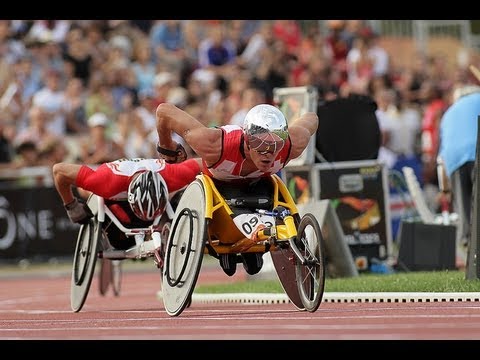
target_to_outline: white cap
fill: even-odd
[[[105,127],[107,126],[109,121],[108,120],[107,116],[103,113],[99,112],[95,113],[88,119],[88,125],[91,127],[101,126]]]
[[[159,87],[171,82],[175,79],[174,78],[172,74],[168,72],[159,72],[155,77],[153,83],[155,86],[159,86]]]

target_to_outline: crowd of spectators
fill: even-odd
[[[450,94],[457,85],[477,82],[464,65],[449,71],[443,55],[429,56],[421,52],[416,54],[416,64],[410,68],[398,66],[379,41],[380,37],[362,20],[330,20],[323,32],[318,21],[276,20],[0,20],[0,169],[53,164],[62,161],[97,164],[123,157],[156,157],[155,109],[160,102],[172,102],[209,126],[231,123],[241,124],[247,110],[258,103],[273,103],[273,90],[278,87],[313,86],[318,90],[320,102],[353,93],[371,96],[378,105],[377,116],[383,135],[383,144],[380,156],[391,166],[403,158],[417,158],[422,167],[421,183],[437,183],[434,167],[438,141],[438,121],[450,102]]]

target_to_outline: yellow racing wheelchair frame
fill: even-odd
[[[201,174],[185,190],[176,209],[166,247],[162,290],[165,309],[170,316],[178,316],[188,305],[196,283],[201,266],[203,256],[207,254],[218,258],[222,254],[236,254],[248,252],[264,253],[270,252],[277,275],[284,290],[292,304],[298,309],[313,312],[318,309],[323,296],[325,277],[325,258],[322,232],[317,220],[310,212],[301,216],[291,195],[279,176],[271,174],[270,179],[273,190],[273,198],[270,209],[252,207],[253,213],[271,216],[273,220],[271,224],[257,231],[255,240],[244,235],[233,221],[234,213],[231,207],[232,199],[225,198],[209,176]]]

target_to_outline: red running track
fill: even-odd
[[[110,289],[104,297],[98,292],[98,283],[96,273],[86,301],[80,312],[74,314],[70,307],[70,274],[65,272],[37,275],[5,277],[0,278],[0,340],[12,339],[33,340],[201,340],[406,340],[480,340],[480,302],[390,303],[323,303],[315,313],[298,311],[292,304],[210,304],[194,303],[177,317],[171,317],[164,311],[162,302],[156,297],[160,286],[160,273],[153,271],[124,271],[120,296],[115,297]],[[239,269],[233,279],[226,276],[220,269],[203,268],[197,284],[247,280],[243,269]]]

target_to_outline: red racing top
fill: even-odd
[[[97,195],[110,200],[126,200],[128,188],[131,179],[134,174],[140,171],[151,170],[159,172],[163,178],[168,188],[170,194],[182,189],[195,180],[196,175],[200,174],[200,167],[195,159],[189,159],[181,163],[175,164],[168,164],[162,159],[155,159],[136,158],[132,159],[121,159],[111,162],[101,164],[98,168],[93,169],[84,164],[80,169],[75,184],[85,190],[90,191]]]
[[[289,137],[284,147],[277,155],[274,163],[270,171],[266,172],[258,170],[244,176],[240,175],[243,165],[246,160],[245,154],[243,130],[239,125],[226,125],[219,128],[222,130],[222,146],[220,159],[213,165],[208,168],[204,160],[202,172],[215,179],[223,181],[238,181],[252,179],[269,176],[278,172],[285,166],[289,157],[291,148],[291,142]]]

